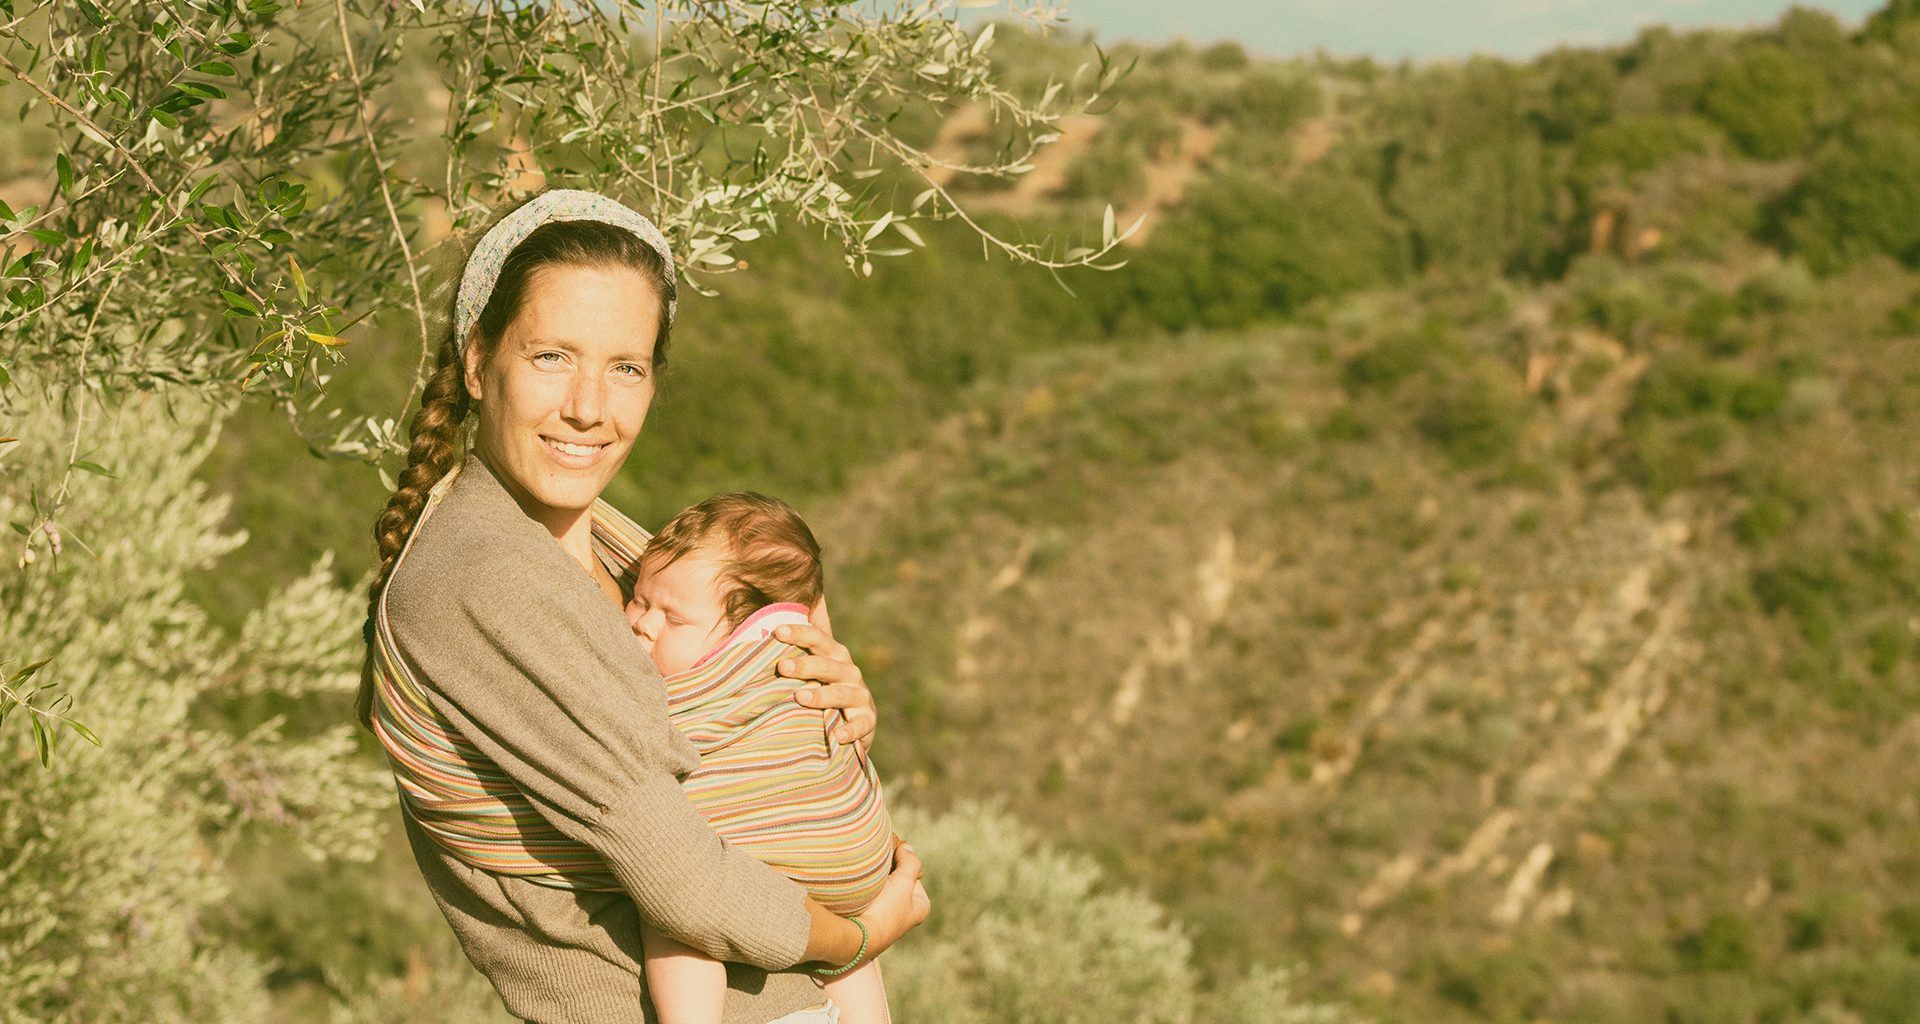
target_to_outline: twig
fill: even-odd
[[[408,275],[420,336],[420,351],[408,396],[401,409],[410,409],[424,385],[426,363],[432,353],[424,304],[414,258],[391,194],[386,169],[382,161],[367,112],[362,78],[355,57],[346,19],[344,0],[335,0],[336,20],[354,89],[358,113],[364,140],[374,164],[383,200],[394,235],[401,249]]]

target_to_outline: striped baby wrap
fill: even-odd
[[[840,745],[825,733],[825,712],[793,703],[790,695],[798,683],[773,676],[771,665],[797,649],[767,637],[755,643],[728,643],[679,677],[684,695],[677,709],[669,692],[670,715],[701,751],[703,765],[685,780],[688,795],[724,838],[791,876],[826,906],[848,914],[868,904],[891,867],[891,831],[871,766],[849,745]],[[383,593],[375,614],[374,654],[377,677],[372,725],[396,776],[403,810],[434,843],[462,862],[488,872],[565,890],[616,892],[623,888],[594,851],[553,828],[506,773],[433,708],[394,642]],[[591,510],[592,551],[624,586],[630,586],[650,534],[602,499]],[[432,488],[414,530],[395,563],[395,571],[457,475],[457,467]],[[775,612],[750,619],[730,640],[747,635],[749,624],[774,621]]]
[[[722,644],[691,669],[666,678],[669,719],[691,740],[701,756],[701,765],[683,781],[687,795],[723,838],[797,881],[823,906],[841,915],[857,913],[875,898],[892,867],[894,836],[873,767],[856,746],[832,738],[833,715],[797,704],[791,696],[802,683],[776,675],[778,660],[803,651],[770,635],[779,624],[808,622],[807,609],[799,604],[771,604],[750,615]]]

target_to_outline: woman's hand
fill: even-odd
[[[870,960],[892,945],[929,916],[931,908],[930,899],[921,881],[922,865],[910,845],[897,841],[894,851],[894,868],[874,900],[857,915],[867,931],[866,951],[860,955],[862,962]],[[848,921],[833,914],[809,897],[805,902],[813,921],[804,960],[840,966],[852,960],[861,945],[860,932]]]
[[[858,915],[868,926],[871,933],[868,958],[875,956],[926,920],[931,910],[930,899],[921,880],[922,864],[910,845],[900,841],[895,848],[895,866],[879,894],[869,906]]]
[[[805,706],[838,709],[844,719],[833,734],[840,742],[857,742],[863,754],[870,747],[877,720],[875,705],[858,666],[854,664],[846,647],[836,642],[826,627],[829,623],[824,598],[814,610],[813,625],[784,625],[775,630],[776,639],[803,648],[808,654],[783,659],[776,668],[782,677],[821,685],[797,688],[794,699]]]

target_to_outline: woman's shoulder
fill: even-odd
[[[442,625],[473,598],[538,585],[549,560],[564,556],[544,530],[528,517],[486,468],[471,458],[440,499],[425,512],[386,585],[387,614],[396,625]]]

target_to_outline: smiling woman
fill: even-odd
[[[543,193],[497,220],[469,255],[439,362],[412,423],[408,464],[374,529],[382,560],[371,600],[360,715],[389,754],[416,863],[463,947],[517,1018],[547,1024],[600,1024],[653,1018],[642,977],[641,921],[730,966],[726,1022],[832,1021],[815,976],[786,970],[808,960],[837,966],[877,954],[926,917],[929,908],[912,851],[902,849],[882,892],[856,924],[831,914],[790,880],[720,840],[679,788],[699,757],[666,717],[665,686],[623,613],[644,531],[599,498],[645,424],[676,308],[673,262],[661,233],[642,216],[597,193],[561,190]],[[872,702],[856,666],[823,627],[794,625],[791,640],[809,654],[792,660],[808,704],[845,710],[849,740],[872,732]],[[464,441],[470,412],[476,414],[470,453]]]

